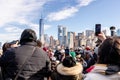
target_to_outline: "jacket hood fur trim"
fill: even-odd
[[[77,64],[73,67],[66,67],[62,65],[62,63],[58,65],[57,68],[57,72],[62,75],[76,75],[80,73],[82,73],[83,69],[83,65],[82,67],[81,63],[75,63]]]

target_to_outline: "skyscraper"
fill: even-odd
[[[58,25],[58,39],[61,46],[63,42],[63,27],[60,25]]]
[[[39,21],[39,38],[44,45],[44,23],[42,17]]]
[[[49,37],[47,34],[44,34],[44,46],[49,46],[50,42]]]
[[[63,43],[66,48],[68,46],[68,42],[67,33],[67,28],[65,27],[63,27]]]
[[[60,45],[65,46],[66,47],[68,43],[67,42],[67,31],[66,27],[62,26],[63,25],[58,25],[58,39],[60,43]]]
[[[50,36],[50,47],[53,48],[54,46],[54,40],[53,36]]]
[[[117,36],[120,36],[120,29],[117,29]]]
[[[74,36],[73,32],[68,32],[68,47],[70,48],[74,48],[74,41],[73,40]]]

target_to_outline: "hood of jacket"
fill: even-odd
[[[82,67],[81,63],[76,63],[76,65],[72,67],[67,67],[63,66],[62,62],[61,65],[60,63],[57,67],[57,72],[62,75],[76,75],[82,73],[83,69],[83,65]]]

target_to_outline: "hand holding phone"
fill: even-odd
[[[102,32],[99,34],[98,33],[98,37],[97,35],[98,39],[100,39],[102,41],[104,41],[106,38],[105,34]]]

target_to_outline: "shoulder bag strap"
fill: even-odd
[[[30,59],[34,52],[36,48],[35,46],[32,51],[32,54],[27,57],[24,62],[20,69],[16,75],[14,79],[15,80],[17,80],[19,74],[20,74],[24,67],[27,61]]]

